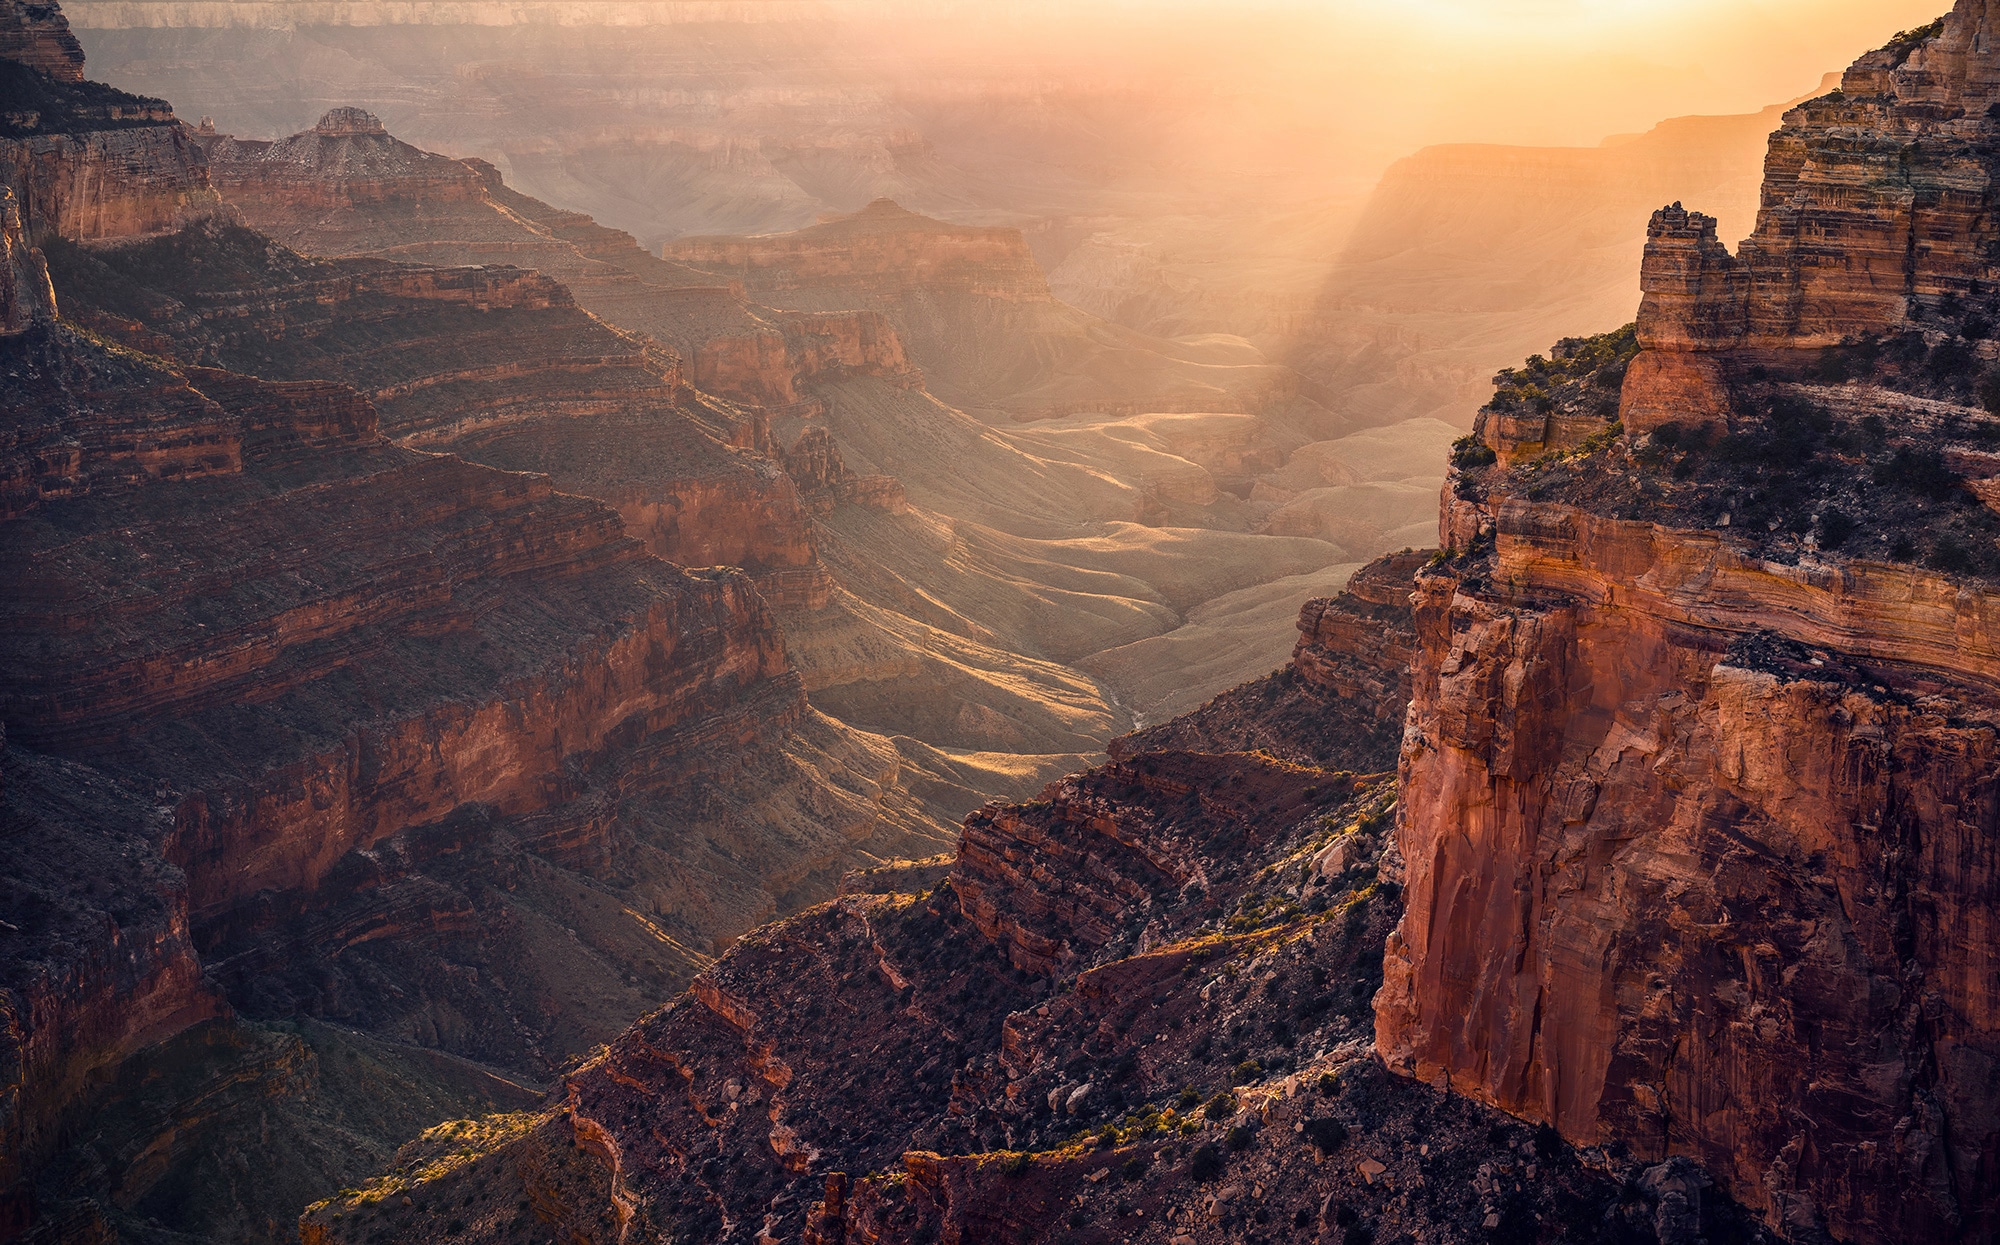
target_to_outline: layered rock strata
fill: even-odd
[[[51,238],[116,239],[160,233],[216,208],[203,161],[165,101],[135,96],[83,78],[83,53],[58,5],[7,0],[0,4],[0,156],[0,187],[13,191],[31,242],[38,244]]]
[[[0,820],[15,853],[6,934],[5,1223],[55,1232],[212,1233],[216,1239],[283,1239],[298,1195],[319,1195],[415,1126],[408,1113],[368,1105],[351,1074],[318,1068],[313,1050],[400,1066],[384,1083],[442,1113],[527,1097],[451,1054],[538,1078],[671,993],[746,925],[830,893],[851,865],[935,850],[944,828],[899,785],[907,764],[890,742],[845,729],[810,710],[765,601],[740,571],[685,571],[649,553],[605,503],[557,491],[547,475],[504,471],[389,441],[382,430],[506,432],[530,405],[565,416],[688,421],[691,451],[756,474],[679,406],[673,358],[591,319],[558,284],[527,271],[312,262],[226,220],[207,219],[152,238],[165,188],[204,185],[204,165],[181,129],[158,118],[31,139],[40,170],[5,223],[0,559],[17,572],[0,630],[0,710],[9,738]],[[126,134],[171,168],[144,186],[92,171],[88,144]],[[300,1162],[272,1181],[238,1180],[248,1135]],[[373,1034],[288,1041],[274,1028],[305,1014]],[[52,99],[75,84],[8,60]],[[101,191],[86,212],[63,199],[67,177]],[[55,287],[35,247],[37,221],[48,231]],[[316,1127],[347,1138],[324,1146],[301,1134]]]
[[[1453,555],[1418,576],[1413,700],[1401,761],[1408,908],[1387,949],[1376,1045],[1391,1067],[1552,1126],[1576,1143],[1621,1145],[1647,1160],[1692,1155],[1776,1229],[1802,1240],[1986,1240],[2000,1216],[1992,1069],[2000,1052],[1984,927],[1997,896],[1987,849],[1998,667],[1988,651],[1997,516],[1983,504],[1990,417],[1943,395],[1980,357],[1968,297],[1990,285],[1980,148],[1993,81],[1986,4],[1972,3],[1856,63],[1840,92],[1795,109],[1773,143],[1758,234],[1731,258],[1706,218],[1675,205],[1655,215],[1621,427],[1601,413],[1590,436],[1526,435],[1490,407],[1446,487],[1440,537]]]
[[[1626,386],[1623,418],[1637,432],[1668,422],[1727,422],[1720,357],[1730,351],[1816,349],[1913,325],[1990,290],[1994,228],[1989,206],[1995,175],[1989,150],[1998,121],[1989,114],[2000,97],[1990,49],[2000,14],[1968,0],[1937,24],[1910,32],[1853,64],[1835,91],[1791,109],[1770,144],[1756,229],[1733,257],[1716,236],[1714,219],[1674,204],[1652,220],[1642,270],[1641,355]]]
[[[754,1235],[819,1243],[1018,1239],[1227,1241],[1288,1234],[1332,1240],[1506,1230],[1565,1240],[1672,1225],[1733,1236],[1742,1222],[1691,1165],[1624,1170],[1450,1096],[1387,1076],[1364,1053],[1377,943],[1399,894],[1377,871],[1393,793],[1389,784],[1250,756],[1151,752],[1050,787],[1043,800],[972,818],[950,876],[922,895],[851,895],[746,937],[681,997],[568,1077],[551,1111],[449,1125],[403,1151],[393,1172],[305,1213],[300,1234],[313,1244],[450,1230],[475,1241],[552,1231],[575,1240]]]
[[[84,53],[58,6],[25,3],[20,0],[10,0],[4,9],[0,9],[0,59],[22,65],[57,81],[74,83],[84,81]]]

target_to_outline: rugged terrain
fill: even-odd
[[[535,1083],[679,988],[741,929],[831,893],[845,868],[934,851],[966,797],[963,767],[925,761],[813,711],[766,599],[740,570],[686,570],[655,555],[605,502],[558,491],[546,474],[499,470],[422,448],[424,434],[467,423],[503,427],[521,406],[685,424],[691,454],[723,474],[779,480],[686,416],[671,358],[591,319],[558,284],[529,272],[310,261],[235,223],[213,193],[200,146],[164,107],[90,84],[54,7],[1,5],[6,69],[50,102],[0,139],[14,161],[1,234],[0,544],[14,576],[0,650],[7,845],[5,1223],[78,1239],[169,1230],[217,1239],[285,1238],[300,1199],[338,1186],[443,1113],[532,1100]]]
[[[1757,231],[1732,255],[1710,218],[1675,205],[1654,215],[1644,265],[1645,299],[1631,337],[1575,342],[1506,374],[1448,483],[1442,533],[1452,553],[1417,578],[1414,697],[1401,765],[1408,909],[1389,943],[1376,1044],[1390,1067],[1552,1125],[1570,1140],[1700,1158],[1728,1192],[1802,1240],[1988,1239],[1996,1227],[1994,1058],[2000,1049],[1987,984],[1994,672],[1988,636],[2000,517],[1991,510],[1991,137],[1996,94],[1990,6],[1971,1],[1859,60],[1833,92],[1791,110],[1771,142]]]
[[[510,399],[499,416],[457,414],[463,403],[525,382],[518,375],[379,391],[385,410],[423,414],[403,437],[502,467],[546,470],[561,487],[612,501],[661,556],[745,564],[784,618],[793,654],[817,705],[853,724],[909,737],[992,773],[973,789],[1004,793],[1014,779],[966,753],[1043,755],[1042,774],[1075,764],[1135,712],[1153,721],[1272,667],[1298,598],[1335,587],[1366,554],[1427,541],[1439,458],[1453,431],[1440,423],[1415,438],[1368,433],[1316,443],[1299,428],[1306,409],[1074,417],[1022,427],[988,427],[930,392],[940,368],[1004,405],[1061,372],[1109,406],[1239,401],[1202,375],[1249,377],[1254,394],[1275,372],[1227,357],[1176,363],[1176,346],[1097,324],[1054,302],[1018,231],[958,228],[883,204],[794,234],[688,243],[674,263],[647,255],[627,236],[514,191],[489,165],[448,160],[398,141],[366,114],[333,112],[316,128],[272,144],[197,133],[223,195],[257,227],[310,254],[446,263],[535,263],[599,318],[685,360],[678,379],[695,389],[672,399],[711,435],[768,460],[766,486],[717,479],[722,468],[692,460],[687,418],[621,418],[549,408],[545,388],[584,371],[584,359],[537,380],[537,406]],[[341,362],[285,341],[279,366],[324,370]],[[1171,649],[1178,676],[1162,682],[1159,648]],[[611,350],[577,330],[576,355]],[[436,416],[446,390],[467,395]],[[727,399],[694,408],[693,392]]]
[[[744,938],[682,997],[567,1075],[550,1108],[441,1126],[404,1149],[391,1172],[308,1211],[300,1227],[307,1242],[415,1238],[528,1240],[551,1231],[575,1240],[1035,1241],[1424,1240],[1753,1240],[1758,1232],[1688,1164],[1633,1165],[1615,1152],[1583,1151],[1442,1092],[1386,1075],[1366,1050],[1381,938],[1401,906],[1391,777],[1352,773],[1382,758],[1383,729],[1401,719],[1400,652],[1345,648],[1330,617],[1406,627],[1407,607],[1351,596],[1308,606],[1294,665],[1161,737],[1126,740],[1113,764],[1054,783],[1032,804],[986,807],[967,820],[951,870],[922,893],[855,893]],[[1337,729],[1294,741],[1293,758],[1232,750],[1263,704],[1292,697],[1306,684]],[[1361,591],[1380,597],[1413,568],[1409,561],[1374,566]]]

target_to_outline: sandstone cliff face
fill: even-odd
[[[1994,1119],[1984,1071],[1996,1044],[1983,999],[1986,952],[1961,933],[1990,901],[1992,883],[1966,855],[1984,823],[1966,796],[1978,787],[1991,697],[1978,659],[1951,660],[1951,642],[1926,645],[1918,602],[1940,590],[1909,574],[1805,575],[1737,559],[1710,539],[1519,504],[1497,512],[1496,592],[1452,574],[1421,579],[1416,703],[1403,756],[1411,907],[1390,946],[1377,1040],[1391,1064],[1595,1142],[1621,1141],[1647,1157],[1692,1152],[1788,1229],[1875,1239],[1984,1230],[1995,1196],[1981,1165]]]
[[[115,239],[159,233],[215,208],[203,160],[165,102],[136,96],[83,79],[83,53],[57,5],[8,0],[0,6],[0,86],[7,103],[0,115],[0,185],[14,193],[31,243],[59,236],[76,239]]]
[[[18,0],[9,0],[0,10],[0,59],[23,65],[58,81],[79,82],[83,80],[84,54],[60,9],[53,5],[37,5]]]
[[[48,323],[56,317],[56,307],[44,256],[28,244],[18,202],[10,190],[0,193],[0,334],[19,334],[37,322]]]
[[[1446,486],[1439,538],[1454,554],[1418,576],[1413,702],[1401,760],[1408,907],[1386,953],[1376,1044],[1390,1067],[1552,1125],[1576,1142],[1624,1145],[1645,1159],[1691,1154],[1777,1229],[1810,1240],[1987,1239],[2000,1215],[1992,1068],[2000,1047],[1982,928],[1996,895],[1985,861],[1995,695],[1982,461],[1957,447],[1986,416],[1945,398],[1921,398],[1924,322],[1944,321],[1933,342],[1976,356],[1948,300],[1986,279],[1983,141],[1990,65],[1985,4],[1963,3],[1945,20],[1857,63],[1841,92],[1795,109],[1773,142],[1758,233],[1732,258],[1707,218],[1676,205],[1655,214],[1620,430],[1564,396],[1532,413],[1512,372]],[[1909,342],[1908,358],[1843,387],[1814,382],[1846,354],[1821,348],[1867,334]],[[1905,468],[1936,460],[1922,484]]]
[[[1652,221],[1642,270],[1641,355],[1627,384],[1624,419],[1640,432],[1670,421],[1727,422],[1718,351],[1817,349],[1914,326],[1967,300],[1982,301],[1991,273],[1993,167],[1988,150],[1997,124],[1988,111],[2000,98],[1990,45],[2000,15],[1983,2],[1962,0],[1948,16],[1856,61],[1837,90],[1791,110],[1770,143],[1756,229],[1733,257],[1716,236],[1714,219],[1672,205]]]

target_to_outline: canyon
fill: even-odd
[[[92,80],[56,7],[0,0],[0,67],[30,106],[0,114],[0,557],[15,574],[1,603],[0,1236],[30,1240],[975,1242],[1982,1241],[2000,1216],[2000,1044],[1990,998],[2000,505],[2000,274],[1990,233],[2000,5],[1974,0],[1866,55],[1819,96],[1764,115],[1678,123],[1582,157],[1507,156],[1561,187],[1614,182],[1572,293],[1623,247],[1622,198],[1679,196],[1647,225],[1634,324],[1556,343],[1498,375],[1468,437],[1421,384],[1390,419],[1330,392],[1312,367],[1229,334],[1153,332],[1064,302],[1033,228],[911,211],[822,152],[772,162],[841,187],[839,211],[770,195],[750,218],[725,178],[652,240],[533,195],[561,180],[419,148],[354,101],[281,138],[246,137]],[[1489,153],[1426,152],[1378,191],[1377,237],[1483,174]],[[1755,140],[1766,160],[1753,232],[1733,253],[1699,196],[1745,220],[1732,152]],[[1576,328],[1612,283],[1507,332]],[[1464,242],[1451,220],[1410,225],[1430,259]],[[950,181],[911,179],[928,209]]]
[[[1986,1000],[1994,664],[1986,616],[2000,526],[1985,386],[1996,285],[1984,245],[1993,16],[1984,0],[1963,0],[1948,17],[1861,59],[1834,91],[1789,110],[1772,142],[1756,232],[1732,255],[1711,218],[1676,204],[1653,214],[1636,326],[1559,344],[1502,375],[1471,436],[1452,447],[1435,553],[1379,563],[1304,613],[1291,666],[1114,744],[1110,764],[966,818],[949,871],[866,887],[739,946],[690,992],[576,1071],[547,1108],[415,1142],[388,1175],[306,1213],[305,1237],[328,1242],[444,1226],[480,1239],[511,1239],[526,1215],[594,1240],[625,1231],[846,1241],[1029,1239],[1472,1239],[1479,1231],[1539,1239],[1983,1240],[1993,1231],[1993,1020]],[[1372,997],[1372,1032],[1351,1040],[1296,995],[1300,977]],[[841,990],[796,989],[785,971],[810,964]],[[1396,782],[1333,774],[1382,767],[1395,748]],[[1524,1122],[1481,1130],[1472,1103]],[[857,1062],[889,1080],[854,1084]]]
[[[686,570],[649,552],[608,504],[556,490],[547,475],[495,469],[399,442],[514,405],[660,422],[680,416],[672,360],[589,318],[557,283],[530,272],[310,261],[243,228],[215,195],[198,142],[162,104],[30,67],[73,48],[56,11],[10,6],[25,63],[63,107],[13,122],[5,218],[5,563],[15,571],[0,660],[9,856],[5,1222],[144,1232],[161,1222],[219,1238],[288,1237],[298,1201],[361,1170],[441,1113],[520,1102],[563,1061],[676,991],[742,928],[826,894],[851,865],[930,853],[955,819],[962,767],[927,772],[886,740],[812,710],[769,605],[743,570]],[[259,1180],[245,1158],[276,1113],[291,1163]],[[725,475],[776,478],[692,430],[681,441]],[[517,366],[527,340],[565,352],[553,364]],[[357,342],[373,328],[399,347],[384,355]]]

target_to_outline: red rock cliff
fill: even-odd
[[[0,185],[15,193],[30,241],[38,244],[50,238],[110,239],[156,234],[215,207],[204,161],[164,101],[139,97],[83,79],[83,54],[57,5],[0,0],[0,88],[7,102],[0,116]]]
[[[1499,463],[1464,446],[1444,498],[1440,537],[1454,554],[1418,577],[1413,702],[1400,763],[1408,909],[1386,952],[1376,1045],[1392,1067],[1554,1126],[1576,1142],[1622,1145],[1648,1160],[1690,1154],[1786,1234],[1862,1241],[1991,1239],[2000,1209],[1992,1156],[2000,1150],[2000,1020],[1988,937],[2000,883],[1990,857],[2000,684],[1981,467],[1912,486],[1895,463],[1960,461],[1981,411],[1906,390],[1926,383],[1914,365],[1837,388],[1820,384],[1819,351],[1848,337],[1922,327],[1990,281],[1984,144],[1996,70],[1986,3],[1971,3],[1850,69],[1843,92],[1797,108],[1773,140],[1759,233],[1731,258],[1706,218],[1674,206],[1653,218],[1635,359],[1622,390],[1625,431],[1522,448],[1506,418],[1481,424]],[[1923,553],[1965,527],[1974,555]]]
[[[1639,432],[1676,419],[1726,421],[1727,411],[1712,397],[1721,380],[1714,354],[1721,351],[1817,349],[1910,326],[1956,300],[1981,298],[1990,281],[1994,171],[1989,152],[2000,121],[1988,114],[2000,98],[1993,42],[2000,13],[1983,0],[1962,0],[1948,16],[1858,60],[1844,75],[1840,89],[1790,110],[1770,143],[1756,230],[1733,257],[1715,236],[1714,220],[1675,205],[1654,215],[1642,267],[1641,354],[1626,383],[1624,419]]]

